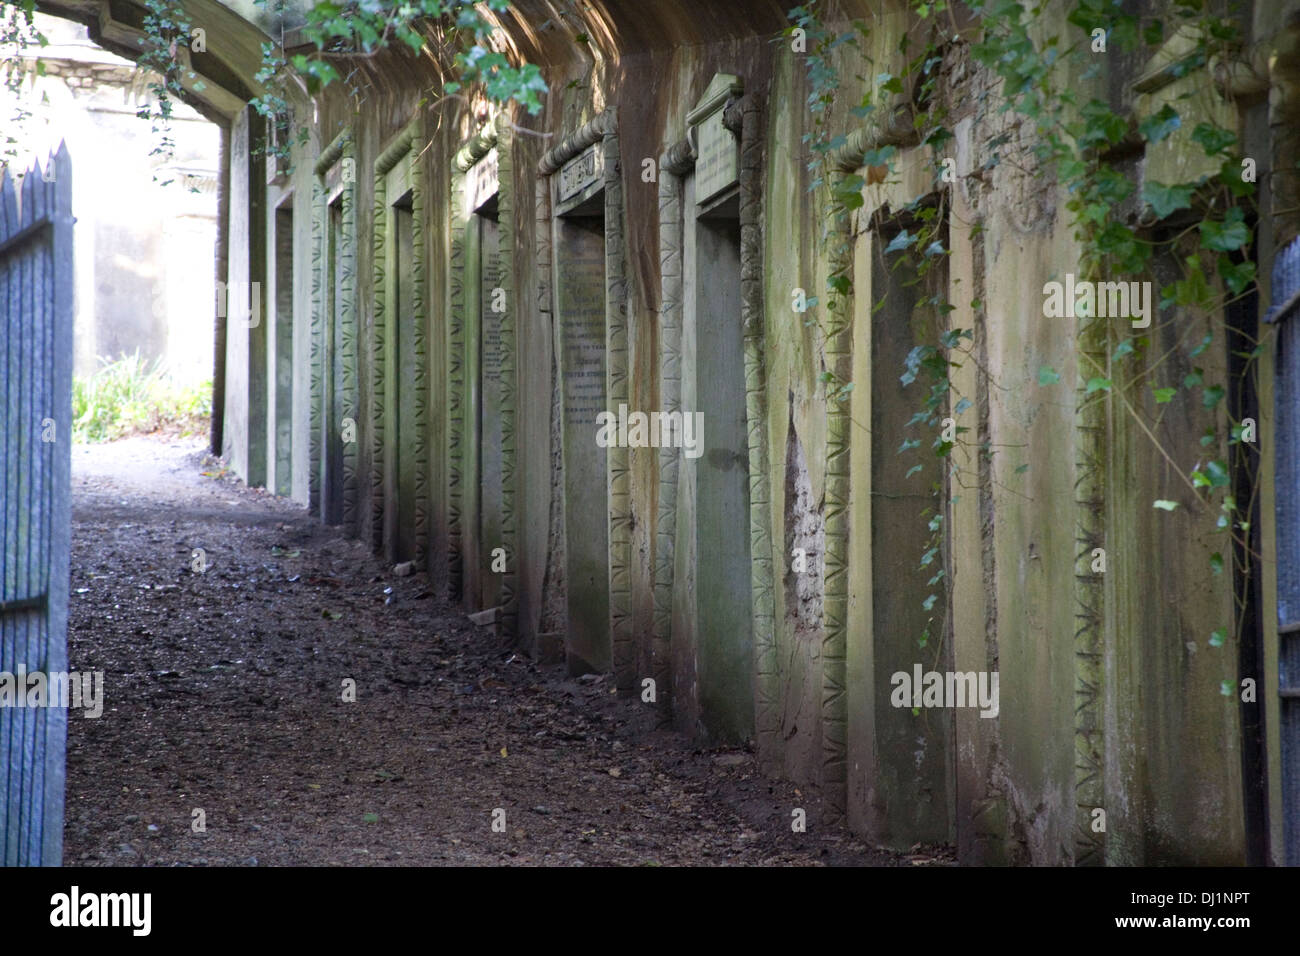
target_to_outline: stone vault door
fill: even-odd
[[[358,530],[357,498],[358,400],[358,375],[356,321],[356,199],[354,147],[350,132],[344,131],[323,152],[315,167],[312,226],[312,293],[309,502],[311,510],[326,524],[342,524],[351,535]]]
[[[67,670],[66,626],[69,577],[72,322],[73,308],[71,162],[63,146],[43,173],[34,166],[22,179],[21,187],[0,172],[0,301],[3,305],[0,344],[0,380],[7,386],[0,402],[0,522],[3,526],[3,549],[0,553],[0,672],[61,674]],[[62,849],[67,710],[46,698],[57,706],[0,706],[0,865],[60,865]],[[15,690],[28,703],[28,682],[24,677]]]
[[[656,555],[655,678],[669,688],[670,714],[680,728],[710,741],[741,742],[754,733],[755,717],[750,521],[750,454],[747,416],[746,351],[742,275],[740,138],[724,117],[728,105],[737,106],[744,87],[738,76],[718,73],[687,117],[689,137],[669,148],[660,159],[661,391],[665,420],[680,422],[670,442],[666,429],[654,437],[660,464],[660,505]]]
[[[414,119],[379,156],[374,169],[374,328],[371,376],[374,397],[371,422],[371,489],[373,542],[391,561],[412,561],[422,569],[428,556],[429,460],[428,456],[429,404],[425,222],[425,185],[420,155],[425,141],[422,116]]]
[[[565,651],[570,673],[613,670],[619,691],[629,693],[636,685],[636,653],[631,614],[631,498],[628,448],[616,443],[604,448],[597,443],[599,414],[606,411],[616,416],[629,397],[624,214],[616,114],[611,108],[592,119],[543,156],[538,168],[544,184],[538,219],[539,247],[549,250],[550,260],[539,264],[545,286],[538,298],[552,311],[559,379],[567,620]]]

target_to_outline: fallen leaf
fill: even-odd
[[[508,756],[507,748],[503,746],[500,751],[500,754],[503,758]]]
[[[610,768],[608,771],[609,775],[616,778],[621,777],[621,770],[618,768]]]

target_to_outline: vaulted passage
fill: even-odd
[[[73,575],[74,652],[111,675],[110,721],[73,729],[71,852],[110,861],[353,862],[362,853],[443,860],[596,861],[800,860],[824,835],[858,859],[864,844],[969,864],[1241,866],[1298,862],[1300,721],[1296,717],[1300,579],[1287,562],[1300,536],[1295,317],[1300,308],[1300,22],[1259,1],[1043,5],[1028,28],[1020,5],[848,0],[795,7],[748,0],[528,0],[456,6],[458,25],[377,6],[175,0],[199,33],[162,37],[184,101],[222,129],[214,175],[178,170],[214,196],[216,309],[195,292],[193,328],[215,342],[211,460],[131,445],[160,478],[151,498],[130,461],[85,457]],[[45,298],[18,249],[84,249],[89,224],[18,222],[6,208],[0,231],[0,293],[6,305],[0,405],[5,418],[3,614],[58,615],[46,592],[14,581],[30,550],[53,569],[67,549],[27,547],[61,502],[35,517],[15,503],[71,454],[39,434],[74,426],[35,369],[62,369],[59,349],[31,334],[59,308],[111,298],[86,281]],[[38,6],[79,20],[108,48],[141,57],[160,0],[51,0]],[[57,798],[0,731],[20,786],[0,792],[5,809]],[[147,272],[124,239],[114,298],[135,312]],[[209,810],[210,856],[180,838],[197,808]],[[521,74],[464,74],[468,62],[528,66]],[[19,654],[8,630],[0,668]]]

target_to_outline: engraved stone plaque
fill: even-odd
[[[739,142],[734,133],[723,125],[723,113],[729,99],[739,94],[743,88],[738,77],[720,73],[714,77],[702,98],[688,115],[687,120],[691,125],[697,156],[695,167],[695,192],[697,204],[704,204],[737,182],[739,171]]]
[[[559,172],[558,201],[562,203],[578,195],[584,190],[601,179],[604,173],[603,148],[602,143],[597,143],[562,166]]]
[[[597,444],[597,415],[606,409],[606,342],[604,232],[603,219],[562,219],[557,219],[556,266],[561,383],[568,605],[568,631],[566,643],[571,671],[602,670],[610,665],[607,450]]]
[[[499,191],[499,155],[497,149],[494,148],[468,170],[466,184],[466,200],[467,208],[465,212],[467,217],[473,214],[492,198]]]

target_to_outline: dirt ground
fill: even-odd
[[[105,708],[99,720],[69,712],[65,861],[69,865],[392,865],[435,864],[652,865],[923,865],[949,862],[946,854],[918,848],[903,856],[875,850],[838,829],[821,827],[818,795],[763,777],[746,751],[699,751],[678,735],[654,730],[649,705],[615,696],[608,678],[567,680],[562,667],[538,667],[467,621],[421,573],[400,578],[335,529],[323,528],[295,504],[240,485],[194,441],[135,439],[74,449],[70,667],[105,672]],[[792,809],[807,810],[808,832],[791,832]],[[204,549],[208,570],[193,571],[193,549]],[[344,680],[355,680],[355,702],[344,702]],[[496,809],[504,810],[504,833],[492,828]],[[204,832],[194,832],[195,810],[202,810]]]

